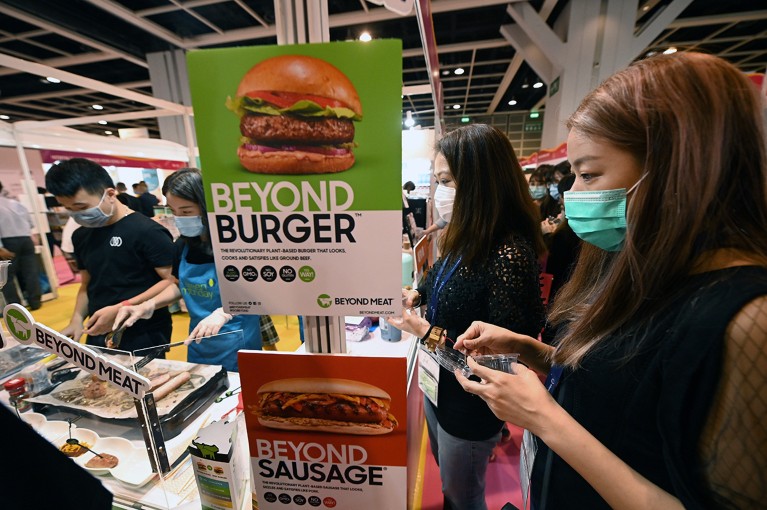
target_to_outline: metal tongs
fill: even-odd
[[[105,347],[112,349],[118,349],[121,342],[122,336],[126,329],[126,325],[121,325],[120,327],[114,330],[109,332],[105,337]]]
[[[143,357],[133,364],[133,370],[137,372],[138,371],[150,362],[159,356],[171,350],[171,348],[185,344],[185,340],[180,341],[160,346],[142,349],[135,352],[143,355]]]

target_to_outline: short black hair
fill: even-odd
[[[557,188],[560,196],[563,196],[564,192],[569,191],[572,187],[576,178],[575,174],[569,173],[565,174],[557,185]]]
[[[72,197],[81,189],[92,195],[102,195],[107,188],[114,188],[114,183],[105,169],[93,161],[83,158],[73,158],[51,166],[46,176],[46,188],[55,196]]]
[[[571,173],[571,165],[569,161],[568,160],[564,160],[554,166],[554,171],[556,171],[562,174],[563,175],[567,175]]]

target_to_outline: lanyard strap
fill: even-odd
[[[461,263],[462,257],[459,257],[454,264],[445,275],[444,279],[442,278],[444,270],[447,265],[449,259],[446,259],[444,264],[440,268],[435,281],[434,291],[430,297],[429,306],[427,311],[428,315],[427,321],[432,325],[435,323],[438,297],[446,283],[447,283]]]
[[[560,365],[552,365],[549,373],[546,378],[545,382],[545,386],[550,393],[553,394],[555,390],[561,379],[563,373],[564,367]]]

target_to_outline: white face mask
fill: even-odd
[[[452,215],[453,205],[455,197],[456,189],[445,186],[441,184],[438,184],[434,194],[434,198],[435,206],[441,218],[448,222],[450,221]]]

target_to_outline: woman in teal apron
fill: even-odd
[[[237,351],[242,349],[257,350],[276,350],[274,345],[279,339],[274,332],[270,316],[246,315],[231,316],[223,311],[210,239],[201,173],[197,169],[185,168],[170,175],[163,184],[163,193],[173,213],[180,236],[176,242],[176,256],[172,273],[178,280],[178,284],[167,288],[157,296],[138,305],[122,307],[116,318],[115,327],[122,325],[130,326],[139,319],[151,317],[155,307],[162,307],[183,297],[190,316],[190,339],[196,340],[188,345],[188,362],[221,365],[230,371],[237,371]],[[222,334],[241,330],[242,334]],[[219,335],[201,342],[201,338]]]

